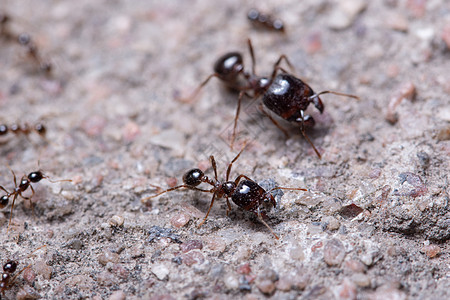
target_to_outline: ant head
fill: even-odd
[[[3,208],[7,206],[9,202],[9,195],[3,195],[0,199],[0,208]]]
[[[227,81],[231,81],[236,80],[237,76],[244,70],[242,55],[237,52],[231,52],[224,55],[217,60],[214,66],[214,70],[222,80]]]
[[[36,183],[43,179],[44,177],[43,173],[40,171],[36,171],[31,173],[28,175],[28,180],[34,183]]]
[[[186,185],[191,186],[196,186],[203,182],[202,181],[204,174],[200,169],[192,169],[183,175],[183,181]]]
[[[225,195],[230,196],[232,195],[236,188],[236,183],[232,181],[228,181],[223,183],[222,184],[222,189]]]

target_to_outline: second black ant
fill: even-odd
[[[269,113],[265,111],[263,105],[270,110],[282,118],[288,121],[299,125],[301,133],[314,150],[320,159],[321,155],[307,135],[305,129],[314,126],[315,122],[312,116],[305,114],[305,110],[312,103],[322,114],[324,110],[324,106],[319,96],[327,93],[359,99],[358,96],[328,90],[315,93],[310,86],[300,79],[289,73],[279,66],[284,59],[289,67],[293,69],[292,65],[284,54],[280,56],[274,65],[272,73],[270,77],[264,77],[256,75],[255,68],[255,58],[251,40],[248,38],[248,46],[252,62],[251,72],[245,71],[241,53],[237,52],[229,52],[219,58],[214,65],[214,73],[207,77],[197,88],[189,99],[195,97],[204,86],[208,83],[211,78],[216,77],[220,79],[225,85],[232,89],[239,91],[238,103],[234,120],[233,132],[230,145],[232,149],[236,134],[237,122],[240,111],[241,101],[244,96],[255,99],[262,96],[262,104],[259,105],[259,109],[288,137],[288,134]],[[250,90],[253,94],[247,94]],[[283,73],[278,74],[279,70]]]
[[[203,226],[210,212],[216,198],[225,198],[227,205],[227,216],[231,209],[229,198],[241,209],[255,213],[262,224],[266,226],[277,240],[279,238],[267,223],[264,221],[265,211],[272,207],[276,207],[276,202],[274,196],[270,193],[275,190],[289,190],[308,191],[305,189],[299,188],[276,187],[266,191],[253,180],[247,176],[242,174],[238,175],[234,181],[230,181],[229,178],[233,163],[238,159],[245,147],[244,147],[229,164],[227,169],[225,181],[219,180],[218,177],[216,162],[214,156],[210,155],[210,160],[214,173],[214,178],[212,179],[205,175],[204,172],[196,168],[190,170],[184,174],[183,179],[184,184],[163,191],[155,195],[142,199],[142,203],[146,204],[148,200],[159,196],[164,193],[183,188],[204,192],[213,193],[209,208],[204,218],[197,227]],[[197,188],[202,183],[207,183],[213,187],[208,190]]]
[[[0,198],[0,210],[8,205],[11,198],[12,198],[10,218],[9,221],[8,229],[11,224],[12,214],[14,207],[15,202],[18,196],[25,200],[31,201],[31,200],[35,193],[32,183],[39,183],[42,179],[46,179],[53,183],[65,181],[72,181],[69,179],[60,180],[56,181],[53,181],[40,170],[29,173],[27,176],[23,176],[18,185],[15,173],[11,170],[14,180],[14,184],[15,186],[12,192],[8,192],[3,186],[0,186],[0,189],[7,193]],[[30,188],[32,193],[28,198],[22,194],[29,189]]]

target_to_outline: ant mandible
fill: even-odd
[[[320,159],[321,155],[307,135],[305,129],[314,126],[315,122],[312,116],[305,114],[305,111],[311,103],[323,114],[324,106],[319,96],[327,93],[359,99],[358,96],[328,90],[317,93],[314,92],[310,86],[298,78],[289,73],[279,66],[284,59],[290,68],[293,69],[292,65],[285,54],[281,55],[274,65],[272,73],[269,78],[256,75],[255,70],[255,58],[251,40],[248,38],[248,46],[252,62],[252,69],[251,73],[245,71],[242,56],[239,52],[231,52],[224,55],[217,60],[214,66],[214,73],[208,76],[197,88],[189,99],[194,98],[204,86],[208,83],[211,78],[216,77],[220,79],[225,85],[232,89],[239,91],[238,103],[234,120],[233,132],[230,145],[232,149],[236,135],[237,121],[240,113],[241,101],[244,95],[250,98],[257,98],[262,95],[263,99],[263,103],[259,105],[259,109],[288,137],[288,134],[269,113],[266,112],[262,104],[277,115],[286,120],[300,125],[300,131],[304,137],[311,146]],[[253,91],[252,95],[247,94],[248,91]],[[277,75],[278,71],[284,72]]]
[[[213,194],[209,208],[204,218],[197,227],[203,226],[210,212],[216,198],[225,198],[227,205],[227,216],[231,209],[229,198],[238,206],[242,209],[248,211],[255,213],[262,224],[266,226],[277,240],[279,238],[272,229],[263,219],[265,215],[263,210],[276,206],[276,202],[271,192],[275,190],[293,190],[308,191],[305,189],[299,188],[276,187],[267,191],[246,175],[240,174],[234,181],[230,181],[229,177],[233,163],[238,159],[245,147],[244,147],[229,164],[227,169],[225,182],[218,179],[216,162],[213,155],[210,156],[210,160],[214,173],[214,180],[205,175],[204,172],[196,168],[190,170],[184,174],[183,179],[184,184],[163,191],[155,195],[142,199],[142,203],[146,204],[148,200],[159,196],[167,192],[182,188],[186,188],[203,192],[208,192]],[[207,183],[213,187],[207,191],[196,187],[202,183]]]
[[[42,123],[38,123],[31,127],[27,124],[26,123],[22,125],[16,124],[14,124],[8,127],[6,124],[0,124],[0,136],[6,135],[9,131],[17,135],[20,134],[28,135],[32,132],[30,131],[34,131],[37,133],[42,137],[45,137],[46,133],[46,128]]]
[[[72,181],[69,179],[54,181],[50,180],[49,176],[44,175],[42,171],[39,170],[34,172],[29,173],[28,176],[23,176],[18,185],[17,180],[14,171],[11,170],[14,180],[14,184],[15,186],[13,191],[9,192],[2,186],[0,186],[0,189],[7,193],[0,198],[0,209],[2,209],[8,205],[11,197],[13,197],[12,200],[10,216],[8,227],[8,231],[11,224],[12,214],[14,207],[15,202],[18,196],[25,200],[31,200],[35,193],[34,189],[31,183],[36,183],[42,180],[42,179],[46,179],[53,183],[65,181]],[[32,193],[30,197],[26,197],[21,193],[24,193],[29,187]]]

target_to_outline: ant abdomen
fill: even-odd
[[[204,172],[199,169],[193,169],[184,174],[183,178],[183,182],[187,185],[190,186],[197,186],[201,183],[204,176]]]
[[[289,121],[295,121],[301,117],[300,112],[306,110],[310,103],[313,102],[317,109],[322,113],[324,108],[322,103],[319,97],[313,97],[318,99],[314,100],[309,98],[314,95],[314,91],[309,86],[299,79],[289,74],[279,74],[274,79],[271,85],[263,96],[263,102],[265,106],[278,115]]]
[[[9,196],[7,195],[3,195],[0,199],[0,209],[1,209],[7,206],[9,202]]]

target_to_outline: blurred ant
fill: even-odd
[[[0,36],[8,40],[13,40],[17,42],[21,46],[25,47],[27,54],[35,63],[35,64],[39,66],[39,69],[47,73],[50,73],[52,66],[50,62],[44,60],[40,54],[37,46],[32,40],[30,35],[26,33],[18,34],[13,33],[9,30],[8,25],[11,19],[9,15],[5,13],[0,12]]]
[[[50,180],[49,176],[44,175],[42,171],[39,170],[34,172],[29,173],[28,176],[24,175],[21,180],[19,184],[17,184],[17,180],[14,171],[10,169],[13,175],[15,188],[12,192],[8,192],[3,186],[0,186],[0,189],[7,193],[0,198],[0,209],[2,209],[8,205],[11,197],[13,197],[12,200],[10,216],[8,227],[8,231],[11,224],[12,214],[14,207],[15,202],[18,196],[25,200],[31,201],[31,200],[35,193],[34,189],[31,183],[37,183],[43,179],[47,179],[49,181],[53,183],[67,181],[72,181],[69,179],[54,181]],[[29,187],[32,193],[30,197],[26,197],[21,193],[24,193]]]
[[[247,16],[248,20],[256,27],[263,28],[271,30],[283,32],[283,34],[285,30],[283,21],[279,19],[275,19],[270,15],[261,13],[260,11],[254,8],[253,8],[248,11]]]
[[[195,97],[204,86],[208,83],[211,78],[216,77],[220,79],[225,85],[232,89],[239,91],[238,103],[234,121],[233,132],[230,145],[232,149],[236,134],[237,122],[240,111],[241,101],[244,95],[250,98],[256,99],[262,95],[263,99],[263,103],[259,105],[259,109],[288,137],[287,131],[279,125],[277,121],[268,113],[264,109],[262,104],[282,118],[290,122],[300,125],[300,130],[303,136],[312,147],[320,159],[321,155],[307,135],[305,129],[314,126],[315,122],[312,116],[305,114],[305,111],[311,102],[323,114],[324,106],[319,96],[327,93],[359,99],[357,96],[333,91],[323,91],[316,94],[309,85],[289,73],[279,66],[284,59],[290,68],[293,69],[292,65],[284,54],[280,56],[274,65],[272,73],[269,78],[256,75],[255,70],[255,58],[251,40],[248,38],[248,46],[252,62],[251,73],[245,71],[241,53],[237,52],[230,52],[220,57],[216,62],[214,66],[214,73],[209,76],[199,85],[190,98]],[[252,91],[252,94],[248,94],[247,91]],[[277,75],[278,71],[284,72]]]
[[[182,188],[186,188],[203,192],[208,192],[213,194],[209,208],[204,218],[197,227],[203,226],[210,212],[216,198],[225,198],[228,207],[226,212],[227,216],[231,210],[231,206],[228,197],[238,206],[242,209],[256,214],[261,223],[265,225],[275,237],[276,239],[280,239],[263,219],[265,215],[264,211],[276,206],[276,202],[271,192],[275,190],[296,190],[307,191],[306,189],[300,188],[274,187],[268,191],[265,190],[253,180],[245,175],[241,174],[233,181],[229,181],[229,177],[233,163],[238,159],[245,147],[245,146],[228,165],[225,181],[218,180],[217,168],[215,159],[213,155],[210,156],[210,160],[214,173],[214,179],[211,179],[204,174],[204,172],[196,168],[190,170],[184,174],[183,179],[184,184],[163,191],[155,195],[142,199],[142,203],[146,204],[148,200],[159,196],[167,192]],[[213,187],[207,191],[196,187],[202,183],[207,183]]]
[[[46,128],[42,123],[38,123],[31,127],[27,124],[26,123],[22,125],[16,124],[14,124],[8,127],[6,124],[0,124],[0,136],[6,135],[9,131],[17,135],[22,134],[27,135],[27,136],[33,131],[37,133],[42,137],[44,138],[46,134]]]
[[[16,279],[22,272],[28,268],[30,268],[31,264],[25,267],[21,270],[18,273],[14,274],[16,272],[18,265],[18,261],[16,260],[8,260],[3,266],[3,273],[1,274],[0,289],[1,294],[5,295],[5,291],[11,288],[13,283]],[[40,249],[47,246],[43,245],[34,250],[29,256]]]

